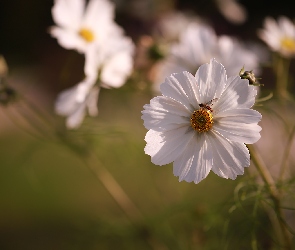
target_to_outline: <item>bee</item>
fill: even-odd
[[[241,78],[242,79],[246,79],[248,80],[250,85],[257,86],[263,86],[263,84],[260,84],[258,80],[258,79],[262,79],[260,78],[256,78],[255,75],[252,70],[248,71],[245,71],[244,66],[242,66],[244,67],[240,70],[239,75]]]
[[[218,99],[219,98],[215,98],[211,100],[210,101],[204,104],[204,103],[199,104],[199,107],[205,109],[210,110],[208,111],[213,112],[213,109],[209,106],[212,106]]]

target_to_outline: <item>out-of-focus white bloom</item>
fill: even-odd
[[[236,40],[226,36],[217,37],[214,31],[209,26],[192,23],[181,35],[179,43],[172,45],[170,52],[166,59],[160,62],[156,67],[154,90],[159,91],[159,85],[164,81],[165,77],[171,74],[186,71],[192,73],[196,72],[197,68],[201,65],[207,62],[212,58],[215,58],[224,65],[227,70],[227,74],[230,76],[238,75],[240,70],[243,66],[248,69],[255,70],[257,75],[257,71],[259,62],[259,54],[255,53],[248,49]]]
[[[55,0],[52,10],[52,17],[57,26],[51,27],[50,32],[52,36],[56,38],[61,46],[67,49],[75,49],[81,53],[85,53],[90,48],[94,46],[103,46],[112,34],[115,33],[118,28],[114,22],[114,5],[107,0],[90,0],[86,8],[85,4],[85,0]]]
[[[98,114],[97,103],[99,91],[99,87],[94,85],[95,83],[95,79],[87,78],[81,82],[73,87],[64,91],[60,93],[55,104],[55,109],[58,115],[67,116],[66,122],[66,126],[71,129],[79,127],[83,120],[86,114],[87,109],[90,116],[95,116]]]
[[[267,17],[264,22],[264,29],[258,31],[259,36],[270,48],[272,50],[279,53],[285,57],[295,57],[295,27],[294,23],[285,16],[279,17],[277,23],[272,17]]]
[[[190,15],[190,13],[174,12],[170,12],[168,13],[164,13],[160,18],[154,32],[154,37],[156,37],[156,39],[165,41],[165,43],[178,41],[180,34],[188,27],[190,23],[199,23],[201,22],[199,18],[194,15]]]
[[[127,77],[131,74],[133,67],[133,61],[134,45],[130,38],[126,37],[122,34],[118,35],[112,37],[104,47],[98,47],[93,49],[86,53],[85,65],[84,69],[86,76],[92,78],[96,78],[98,77],[103,87],[113,87],[117,88],[122,86],[125,82]]]
[[[89,114],[93,116],[97,115],[97,101],[100,87],[121,87],[126,81],[127,77],[131,74],[133,67],[133,59],[134,45],[130,38],[125,37],[123,30],[114,21],[114,5],[107,0],[90,0],[85,9],[85,0],[55,0],[52,12],[53,18],[58,26],[51,27],[51,35],[57,38],[60,45],[68,49],[75,49],[80,52],[85,54],[85,61],[84,70],[86,77],[82,82],[71,88],[62,92],[58,97],[56,104],[56,113],[67,117],[67,128],[77,128],[81,123],[88,109]]]
[[[223,65],[212,59],[209,64],[202,65],[194,76],[187,72],[173,74],[167,78],[161,86],[162,96],[155,97],[144,107],[143,114],[144,125],[148,130],[145,139],[147,143],[145,153],[150,155],[153,163],[159,165],[163,165],[174,162],[173,171],[175,176],[179,176],[179,180],[198,183],[206,177],[211,170],[220,177],[233,179],[244,173],[244,167],[248,167],[250,163],[249,151],[244,143],[248,144],[255,143],[260,137],[260,128],[257,124],[261,118],[260,113],[251,109],[255,101],[256,91],[253,86],[249,86],[248,81],[242,79],[238,76],[227,78],[226,72]]]

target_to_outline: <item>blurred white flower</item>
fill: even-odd
[[[95,116],[98,114],[97,103],[99,91],[99,87],[94,85],[95,83],[95,79],[87,78],[81,82],[73,87],[63,91],[59,95],[55,104],[55,109],[57,114],[67,117],[66,122],[66,126],[71,129],[79,127],[83,120],[86,114],[87,109],[90,116]]]
[[[254,69],[256,74],[258,73],[259,59],[260,55],[255,47],[255,52],[244,46],[236,40],[226,36],[216,36],[215,32],[209,26],[192,23],[182,33],[179,43],[175,44],[171,47],[170,52],[166,59],[158,63],[155,70],[154,84],[153,89],[159,92],[159,85],[164,81],[165,77],[173,73],[179,73],[177,72],[187,71],[194,74],[199,66],[207,62],[212,58],[215,58],[224,65],[229,76],[233,76],[238,75],[240,70],[243,66],[248,69],[252,70]]]
[[[258,31],[259,36],[270,48],[272,50],[279,53],[285,57],[295,57],[295,26],[293,22],[285,16],[279,17],[277,23],[272,17],[267,17],[264,22],[264,29]]]
[[[158,40],[163,40],[164,43],[178,41],[180,34],[188,27],[190,23],[200,23],[201,21],[198,17],[189,13],[180,12],[176,12],[174,11],[172,12],[164,13],[158,18],[160,18],[155,28],[153,36]]]
[[[134,45],[130,38],[124,36],[122,31],[122,33],[112,36],[112,39],[109,39],[107,43],[104,47],[97,47],[90,50],[86,53],[85,65],[84,70],[87,77],[94,78],[99,78],[102,87],[113,87],[117,88],[122,86],[125,82],[127,77],[132,73],[133,65],[133,61]]]
[[[169,76],[161,86],[162,96],[155,97],[144,108],[142,117],[145,127],[149,129],[144,140],[148,143],[145,148],[145,153],[150,155],[153,163],[159,165],[163,165],[174,162],[173,171],[175,176],[179,176],[179,180],[198,183],[206,177],[211,170],[220,177],[233,179],[244,173],[244,167],[248,167],[250,163],[249,151],[244,143],[251,144],[259,140],[261,127],[257,125],[261,118],[260,112],[250,109],[255,101],[256,91],[253,86],[249,86],[248,81],[242,79],[238,76],[227,78],[226,72],[223,65],[212,59],[209,64],[202,65],[198,70],[195,77],[188,72],[177,73]]]
[[[85,53],[90,48],[94,46],[102,46],[114,32],[117,28],[114,22],[114,5],[107,0],[90,0],[86,8],[85,4],[85,0],[55,0],[52,10],[52,17],[57,26],[51,27],[50,32],[52,36],[56,38],[61,46],[67,49],[75,49],[81,53]]]
[[[82,82],[71,88],[64,91],[58,96],[55,107],[58,114],[67,117],[66,124],[68,128],[77,128],[81,123],[88,109],[89,114],[93,116],[97,115],[97,102],[100,87],[120,87],[126,82],[126,78],[131,74],[133,67],[133,59],[134,45],[130,38],[125,37],[123,29],[114,22],[114,5],[107,0],[90,0],[85,9],[85,0],[55,0],[52,12],[53,18],[58,26],[51,27],[51,35],[57,38],[60,45],[68,49],[75,49],[80,52],[85,54],[85,59],[84,72],[86,76]]]

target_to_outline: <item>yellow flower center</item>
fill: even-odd
[[[89,43],[93,41],[94,39],[94,35],[92,31],[88,29],[82,28],[79,32],[79,34],[85,41]]]
[[[281,39],[281,44],[282,48],[283,48],[289,51],[295,51],[295,39],[287,37],[285,37]]]
[[[193,129],[199,132],[206,132],[210,130],[212,128],[213,124],[213,117],[211,111],[205,108],[200,108],[199,110],[195,110],[191,116],[190,121],[191,125]]]

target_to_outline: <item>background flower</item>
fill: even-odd
[[[248,82],[238,76],[227,78],[224,67],[213,59],[210,63],[200,66],[195,77],[188,72],[173,74],[167,78],[161,86],[162,96],[154,97],[149,104],[144,106],[143,116],[144,124],[148,131],[145,138],[146,142],[145,153],[150,155],[154,164],[161,165],[173,162],[174,175],[179,176],[179,180],[198,183],[208,175],[210,170],[221,177],[233,179],[244,173],[244,168],[250,165],[249,153],[244,143],[255,143],[260,137],[259,133],[261,129],[257,124],[261,118],[261,114],[251,108],[255,101],[256,91],[253,86],[249,86]]]
[[[228,36],[217,36],[210,26],[193,23],[186,28],[180,37],[179,43],[172,45],[169,53],[166,59],[158,63],[155,70],[155,85],[152,87],[157,91],[159,90],[159,86],[164,80],[166,76],[174,73],[181,72],[185,70],[193,74],[201,64],[204,64],[212,58],[215,58],[219,61],[226,67],[228,75],[231,76],[238,75],[241,68],[245,65],[245,68],[253,70],[257,73],[259,73],[259,61],[266,57],[265,56],[262,50],[261,53],[257,53],[257,49],[256,47],[255,52],[235,39]]]
[[[56,113],[67,117],[66,123],[68,128],[77,128],[81,123],[84,117],[87,107],[90,115],[94,116],[98,113],[96,105],[100,87],[121,87],[126,81],[127,77],[131,74],[133,67],[133,58],[134,46],[132,40],[124,36],[124,31],[114,21],[114,7],[112,3],[106,0],[90,0],[84,12],[85,4],[85,0],[56,0],[52,10],[53,19],[60,26],[51,28],[51,34],[56,37],[61,45],[68,49],[75,49],[85,54],[85,61],[84,70],[86,77],[83,81],[71,88],[63,91],[58,97],[55,106]],[[97,83],[98,86],[93,86]]]
[[[259,36],[270,48],[272,50],[279,53],[285,57],[293,57],[295,54],[295,25],[291,20],[284,16],[279,16],[277,23],[273,18],[269,17],[265,18],[264,23],[264,29],[259,30],[258,33]]]
[[[123,31],[118,34],[111,36],[103,47],[97,47],[92,49],[88,51],[85,62],[84,70],[86,75],[91,78],[98,78],[101,83],[101,86],[106,87],[113,87],[117,88],[122,86],[125,82],[127,78],[131,73],[133,69],[133,61],[134,45],[130,38],[124,36]]]
[[[97,103],[99,92],[99,86],[94,86],[95,82],[95,79],[87,78],[81,82],[73,87],[69,89],[63,91],[59,94],[55,104],[55,109],[57,114],[67,117],[66,122],[66,126],[71,129],[78,128],[82,122],[86,114],[87,109],[90,116],[95,116],[98,114]]]
[[[55,0],[52,10],[52,16],[57,26],[51,27],[50,32],[52,36],[56,38],[61,46],[67,49],[75,49],[81,53],[85,53],[90,47],[97,46],[102,46],[106,40],[112,33],[116,26],[114,22],[114,6],[109,0],[90,0],[87,6],[85,6],[86,0]]]

